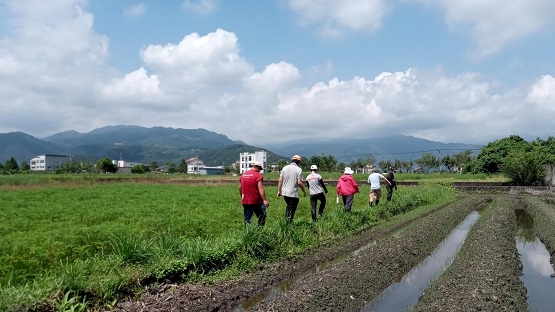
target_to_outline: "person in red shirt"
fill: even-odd
[[[241,202],[244,209],[244,219],[245,225],[250,224],[253,213],[258,217],[258,226],[264,226],[266,219],[266,209],[269,205],[265,194],[265,190],[263,184],[263,177],[260,171],[263,170],[261,162],[255,162],[251,165],[251,169],[243,173],[239,179],[239,190],[242,200]]]

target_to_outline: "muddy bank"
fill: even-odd
[[[469,234],[456,259],[449,269],[430,287],[420,299],[413,311],[527,311],[526,290],[519,279],[522,274],[522,266],[515,244],[516,220],[514,209],[523,207],[523,202],[515,197],[507,196],[497,196]]]
[[[552,265],[553,263],[553,257],[555,257],[555,199],[552,197],[545,197],[547,198],[540,197],[526,196],[525,199],[526,204],[525,209],[533,216],[534,222],[534,229],[538,238],[542,241],[552,257]]]

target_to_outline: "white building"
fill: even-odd
[[[239,164],[239,173],[241,174],[249,170],[253,162],[261,162],[263,166],[263,168],[267,168],[267,152],[265,151],[256,151],[258,152],[250,153],[246,152],[244,153],[240,153]],[[265,170],[260,171],[263,173],[264,171]]]
[[[39,155],[31,159],[29,163],[31,171],[46,171],[55,170],[61,168],[62,164],[63,164],[69,161],[69,157],[65,155],[59,155],[45,154],[43,155]]]
[[[187,160],[186,159],[187,167],[187,173],[190,174],[201,174],[201,168],[205,167],[204,166],[203,162],[200,159],[196,158],[191,158]]]
[[[132,173],[132,167],[135,165],[140,165],[144,163],[132,162],[130,162],[122,160],[112,160],[112,164],[117,165],[118,171],[117,169],[117,173],[130,174]]]

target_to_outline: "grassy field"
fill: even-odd
[[[367,208],[368,190],[365,186],[355,198],[353,213],[345,215],[339,205],[335,204],[335,196],[330,196],[325,216],[315,224],[311,221],[308,197],[302,197],[293,224],[284,223],[284,201],[275,197],[277,187],[267,187],[270,200],[267,225],[262,230],[253,225],[245,231],[237,186],[185,185],[159,183],[169,176],[138,179],[131,176],[102,175],[96,176],[20,175],[0,178],[0,203],[0,232],[3,238],[0,244],[0,311],[18,311],[31,309],[41,305],[58,307],[67,303],[71,298],[63,295],[71,294],[86,306],[109,307],[124,293],[134,293],[145,284],[162,280],[182,281],[211,278],[230,278],[259,263],[298,253],[322,243],[343,237],[419,207],[452,200],[456,194],[452,188],[432,183],[425,183],[416,187],[399,187],[392,203],[384,202],[376,209]]]

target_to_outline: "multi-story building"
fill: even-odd
[[[243,153],[240,153],[239,164],[239,173],[241,174],[245,172],[250,169],[252,163],[257,162],[261,162],[263,166],[263,168],[267,169],[267,152],[265,151],[256,151],[258,152],[251,153],[247,152]],[[263,170],[260,172],[262,173],[265,171]]]
[[[187,167],[187,173],[190,174],[201,174],[201,168],[205,167],[204,166],[203,162],[199,159],[195,157],[196,158],[191,158],[187,160],[186,159]]]
[[[32,171],[47,171],[59,169],[63,164],[70,160],[68,156],[64,155],[43,154],[45,155],[40,155],[36,156],[29,161],[30,169]]]

